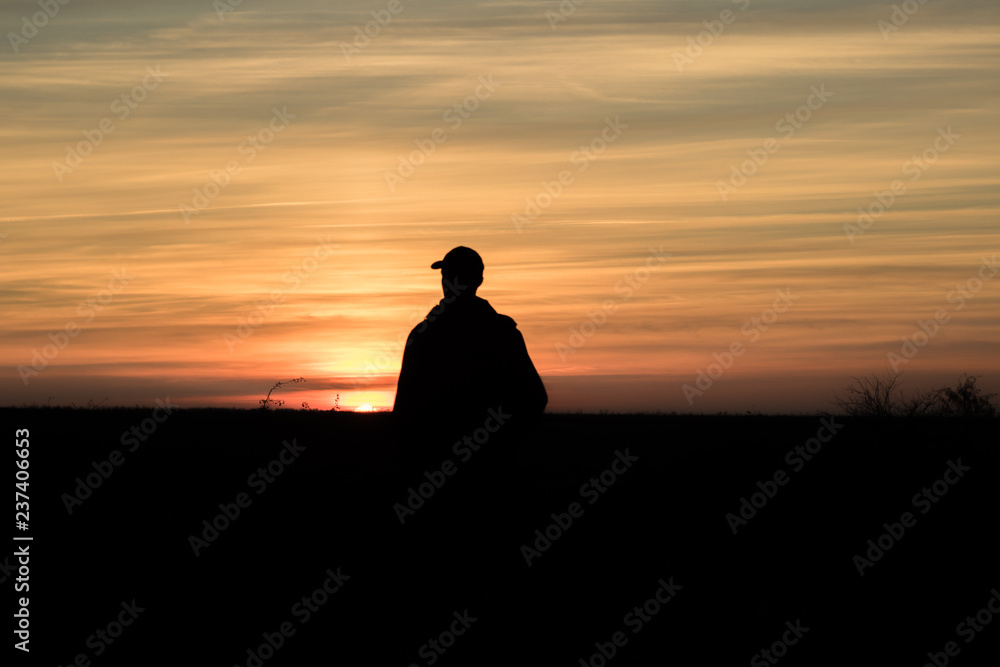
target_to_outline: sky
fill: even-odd
[[[0,197],[0,361],[0,405],[148,405],[168,397],[176,405],[253,407],[277,381],[306,378],[271,395],[295,407],[391,407],[406,334],[441,297],[440,273],[429,266],[458,244],[477,249],[487,267],[479,295],[516,321],[549,394],[549,411],[808,412],[837,409],[831,401],[855,376],[902,371],[904,388],[957,384],[962,373],[979,374],[985,390],[1000,390],[999,178],[1000,48],[997,3],[967,0],[890,3],[855,0],[525,1],[375,0],[339,2],[41,0],[0,3]]]

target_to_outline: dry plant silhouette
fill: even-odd
[[[910,417],[933,416],[962,417],[995,417],[998,411],[992,401],[996,393],[985,394],[976,384],[978,376],[963,375],[955,388],[941,387],[919,392],[910,397],[906,396],[899,383],[902,374],[885,373],[853,378],[854,382],[845,389],[845,395],[836,395],[833,401],[851,417]]]
[[[305,378],[300,377],[288,381],[278,382],[270,389],[265,397],[259,401],[262,410],[275,409],[281,407],[285,402],[284,400],[271,398],[271,393],[285,384],[289,384],[302,382],[306,382]]]

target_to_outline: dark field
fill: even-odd
[[[5,430],[30,429],[30,530],[10,532],[35,538],[30,543],[30,593],[13,592],[18,567],[9,550],[0,579],[9,610],[19,596],[30,597],[31,664],[308,665],[503,665],[836,664],[925,665],[932,658],[961,666],[994,664],[1000,649],[1000,616],[987,606],[999,586],[997,419],[876,420],[750,416],[545,415],[531,435],[451,456],[453,475],[427,470],[441,485],[402,470],[389,415],[291,411],[176,410],[141,441],[127,432],[152,416],[152,409],[36,409],[0,410]],[[427,498],[401,525],[396,508],[424,481]],[[492,447],[514,448],[514,471],[497,478]],[[756,514],[731,530],[743,497],[757,502]],[[882,535],[883,548],[860,575],[856,563]],[[521,545],[538,549],[528,566]],[[88,475],[100,485],[83,498]]]

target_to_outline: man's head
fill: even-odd
[[[431,269],[442,269],[442,286],[445,296],[470,297],[474,296],[483,279],[484,264],[478,253],[470,248],[459,246],[449,251],[442,260],[436,261],[431,265]]]

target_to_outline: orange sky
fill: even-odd
[[[803,411],[830,409],[831,395],[854,375],[883,371],[922,319],[947,318],[912,358],[898,365],[911,389],[928,382],[955,384],[961,372],[982,373],[986,389],[1000,390],[1000,280],[983,280],[1000,245],[996,159],[998,143],[997,9],[978,2],[927,3],[890,33],[892,5],[866,2],[653,2],[585,3],[556,23],[559,2],[405,2],[366,45],[354,35],[390,3],[252,2],[221,15],[202,2],[70,2],[27,40],[6,38],[0,68],[0,196],[0,297],[6,315],[0,339],[0,404],[148,404],[167,396],[180,405],[254,406],[274,382],[301,376],[308,382],[275,392],[290,405],[332,406],[391,405],[406,333],[441,296],[439,273],[428,266],[457,244],[474,247],[487,264],[480,295],[517,321],[556,410]],[[736,342],[745,351],[698,395],[683,390]],[[23,35],[36,3],[0,3],[3,32]],[[858,234],[858,210],[888,206]],[[779,290],[795,295],[788,308],[770,314]],[[590,318],[604,322],[585,336],[573,335]],[[645,274],[651,247],[664,254]]]

